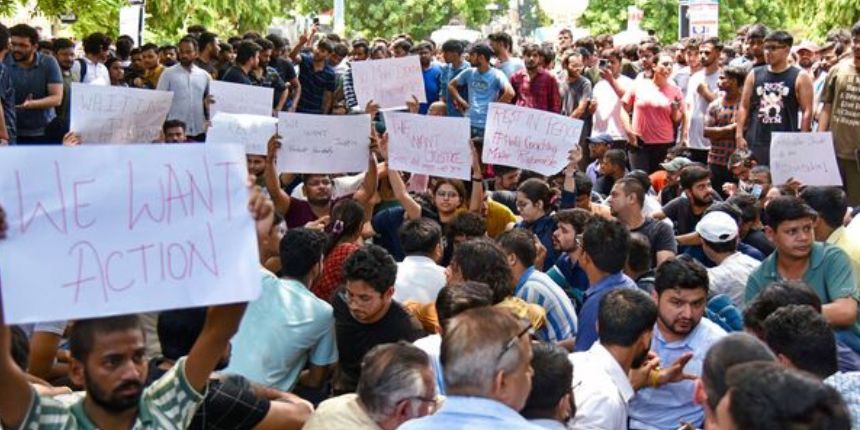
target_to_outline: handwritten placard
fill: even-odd
[[[351,115],[347,116],[302,114],[281,112],[279,116],[278,133],[282,139],[282,145],[278,155],[278,170],[282,172],[301,173],[333,173],[362,172],[366,170],[368,163],[369,151],[370,115]]]
[[[774,184],[781,184],[792,178],[798,180],[805,185],[818,186],[842,186],[842,181],[840,176],[832,139],[832,134],[828,132],[802,133],[795,133],[773,132],[770,151],[770,168]]]
[[[70,116],[70,130],[80,135],[81,141],[86,144],[121,143],[150,143],[160,136],[161,129],[171,106],[173,96],[172,92],[128,88],[113,86],[100,86],[71,83]]]
[[[86,318],[252,300],[259,292],[258,252],[254,224],[247,210],[245,150],[238,145],[114,145],[81,147],[7,148],[0,159],[0,203],[7,213],[8,237],[0,242],[0,287],[7,324]]]
[[[406,109],[406,100],[411,100],[413,94],[422,104],[427,102],[424,88],[422,67],[418,56],[414,55],[398,58],[353,62],[351,66],[355,91],[359,106],[364,107],[371,99],[384,110],[391,110]]]
[[[384,116],[389,139],[389,164],[392,169],[435,176],[470,180],[472,159],[469,141],[470,135],[470,124],[468,118],[437,117],[395,112],[386,112]]]
[[[267,155],[267,143],[276,132],[278,119],[270,116],[239,114],[231,114],[220,112],[215,115],[212,121],[212,126],[207,130],[206,143],[213,143],[244,144],[247,155]]]
[[[482,154],[482,161],[489,164],[497,164],[535,171],[544,175],[553,175],[562,170],[568,163],[568,152],[578,145],[583,125],[582,121],[553,113],[501,103],[491,103],[489,107]]]
[[[210,114],[212,118],[219,112],[241,114],[245,114],[271,116],[273,111],[274,88],[247,85],[220,81],[211,81],[209,90],[212,98],[212,104],[210,104]]]

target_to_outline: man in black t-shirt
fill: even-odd
[[[676,238],[680,246],[696,246],[701,245],[701,240],[695,232],[695,226],[702,217],[705,211],[714,201],[715,193],[711,185],[709,169],[697,164],[689,166],[683,169],[680,176],[680,184],[684,194],[667,203],[661,211],[654,214],[654,218],[661,220],[668,217],[674,224]]]
[[[333,303],[337,344],[339,355],[338,369],[334,382],[334,391],[336,395],[355,391],[361,372],[361,363],[365,354],[376,345],[404,340],[411,342],[427,335],[416,320],[398,303],[393,300],[397,266],[393,258],[384,248],[374,245],[367,245],[352,253],[344,264],[345,287],[335,296]]]
[[[677,246],[671,226],[664,222],[658,221],[641,213],[644,202],[645,192],[641,182],[632,177],[625,177],[617,181],[611,190],[608,201],[612,215],[628,227],[631,233],[640,233],[647,237],[650,243],[651,267],[657,267],[660,263],[677,255]]]
[[[248,75],[259,66],[259,54],[262,48],[257,44],[251,41],[244,41],[238,46],[235,64],[228,69],[221,77],[221,81],[249,85],[253,85],[253,82]]]

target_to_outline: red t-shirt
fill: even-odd
[[[624,104],[633,104],[633,129],[645,144],[662,144],[674,142],[674,124],[672,120],[672,102],[677,101],[682,107],[684,96],[680,89],[672,83],[667,82],[662,88],[658,88],[651,79],[640,78],[634,81],[633,85],[623,97]]]

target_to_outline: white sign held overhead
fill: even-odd
[[[280,112],[278,126],[278,133],[281,137],[281,148],[278,154],[278,172],[305,173],[332,173],[363,172],[367,169],[369,155],[370,115],[351,115],[345,116],[303,114]]]
[[[544,175],[554,175],[563,169],[568,163],[568,152],[578,145],[583,125],[582,121],[553,113],[501,103],[491,103],[488,112],[482,155],[482,162],[489,164],[498,164],[536,171]]]
[[[412,55],[406,57],[367,61],[353,62],[351,66],[356,97],[360,107],[364,108],[371,99],[383,110],[398,110],[406,108],[406,101],[415,96],[421,104],[427,102],[424,86],[422,69],[418,55]]]
[[[150,143],[160,137],[161,129],[172,103],[173,93],[166,91],[149,90],[109,86],[101,86],[71,83],[70,117],[70,130],[79,134],[84,144],[126,143]]]
[[[268,141],[276,132],[278,119],[270,116],[239,114],[231,114],[220,112],[215,115],[212,121],[212,125],[207,132],[206,139],[207,144],[212,143],[219,144],[223,143],[234,144],[244,144],[247,155],[266,155]]]
[[[271,116],[273,111],[274,90],[271,88],[218,81],[214,80],[210,82],[210,95],[213,101],[210,105],[210,116],[213,118],[219,112],[239,114],[245,114]]]
[[[831,133],[827,132],[801,133],[775,132],[772,135],[770,151],[770,168],[774,184],[782,184],[792,178],[798,180],[804,185],[817,186],[842,186]]]
[[[68,320],[247,301],[254,299],[260,291],[258,253],[254,222],[247,210],[247,173],[243,149],[237,145],[112,145],[100,146],[27,148],[10,146],[0,158],[0,204],[7,213],[7,239],[0,241],[0,289],[7,324]]]
[[[395,112],[386,112],[384,116],[389,139],[388,147],[389,165],[392,169],[414,173],[466,180],[470,179],[472,160],[470,141],[470,126],[468,118],[439,117]]]

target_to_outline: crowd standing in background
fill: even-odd
[[[576,39],[562,29],[556,43],[515,45],[510,35],[499,32],[479,42],[414,40],[407,34],[369,40],[317,33],[317,26],[291,42],[273,34],[218,35],[196,26],[173,45],[134,45],[133,38],[92,33],[80,41],[42,38],[26,23],[0,28],[0,145],[82,144],[69,125],[72,83],[170,91],[174,96],[159,143],[192,145],[205,140],[213,104],[209,86],[214,80],[273,89],[272,111],[330,115],[372,114],[371,151],[367,172],[300,174],[278,170],[279,135],[271,137],[265,155],[247,155],[251,195],[248,207],[258,227],[260,297],[248,303],[71,321],[52,321],[0,328],[0,424],[8,429],[175,428],[224,429],[723,429],[860,429],[860,107],[860,21],[850,29],[834,29],[821,46],[760,24],[743,25],[732,40],[693,37],[668,46],[653,38],[619,47],[608,34]],[[427,103],[402,94],[413,114],[469,118],[473,156],[470,181],[413,175],[388,166],[388,135],[377,105],[359,106],[352,67],[358,62],[418,55]],[[550,176],[480,161],[490,103],[509,103],[582,120],[583,130],[562,171]],[[795,179],[775,184],[769,168],[773,133],[830,131],[843,186],[808,186]],[[0,206],[0,239],[9,226]]]

